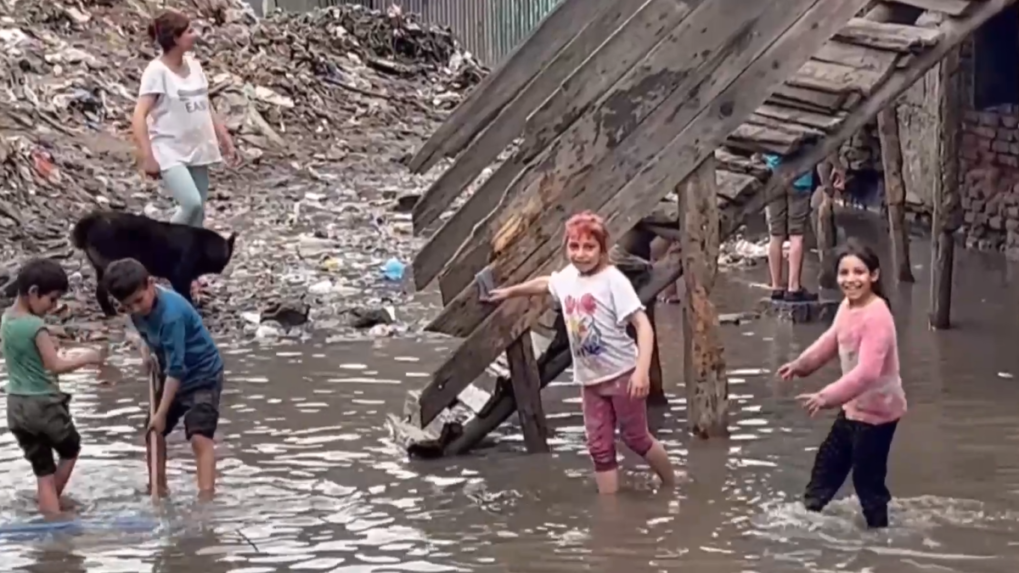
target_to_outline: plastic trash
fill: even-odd
[[[395,282],[402,281],[406,266],[404,263],[395,258],[391,258],[383,265],[382,270],[384,276],[387,280]]]

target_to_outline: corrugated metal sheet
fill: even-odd
[[[536,25],[555,7],[559,0],[275,0],[276,6],[288,11],[303,11],[345,3],[383,10],[394,4],[402,7],[404,11],[418,14],[427,22],[449,27],[460,40],[463,46],[485,64],[494,66],[517,46],[525,40]]]

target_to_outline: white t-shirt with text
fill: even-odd
[[[188,72],[186,77],[182,77],[171,70],[158,58],[149,63],[142,76],[139,96],[150,95],[158,96],[148,119],[148,127],[154,158],[163,171],[177,165],[198,166],[217,163],[222,160],[214,127],[208,94],[209,84],[200,64],[195,57],[187,57],[185,61]]]
[[[572,353],[574,380],[584,385],[594,385],[614,379],[635,367],[638,353],[636,345],[625,330],[633,314],[645,309],[630,281],[615,266],[609,266],[594,275],[583,275],[572,265],[550,275],[549,290],[558,303],[564,316]]]

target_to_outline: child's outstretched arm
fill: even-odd
[[[857,365],[838,380],[830,384],[820,391],[824,404],[830,407],[839,406],[854,399],[879,380],[886,360],[894,342],[895,328],[893,319],[889,313],[868,317],[862,329]]]
[[[59,352],[53,339],[47,330],[41,328],[36,335],[35,342],[45,369],[53,374],[61,374],[71,372],[87,366],[101,364],[104,358],[101,353],[91,349],[64,355]]]
[[[800,355],[792,364],[797,376],[808,376],[820,368],[829,361],[837,356],[838,350],[837,330],[845,303],[841,304],[831,326],[809,347],[804,351]]]
[[[529,280],[519,284],[507,287],[494,289],[489,293],[488,301],[495,302],[501,301],[510,298],[526,296],[537,296],[549,293],[549,276],[541,276]]]

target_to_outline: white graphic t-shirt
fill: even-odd
[[[213,124],[208,95],[208,81],[199,62],[194,57],[187,57],[185,61],[188,72],[185,78],[171,71],[159,58],[149,63],[142,76],[139,95],[158,95],[149,117],[148,124],[154,159],[164,171],[176,165],[197,166],[217,163],[222,160]]]
[[[584,385],[595,385],[620,376],[635,367],[637,358],[637,346],[627,333],[626,328],[633,314],[645,309],[630,281],[615,266],[609,266],[594,275],[583,275],[571,265],[551,275],[548,288],[562,309],[569,338],[573,362],[574,380]]]

